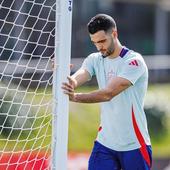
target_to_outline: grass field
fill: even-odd
[[[70,102],[70,112],[69,135],[69,152],[90,152],[97,134],[99,123],[100,113],[99,104],[82,104],[74,103]],[[42,107],[39,117],[34,124],[35,130],[31,132],[28,136],[24,136],[24,137],[18,140],[18,144],[13,140],[8,140],[8,145],[5,138],[1,136],[0,139],[0,150],[11,152],[15,148],[16,151],[20,151],[22,149],[27,150],[31,149],[35,151],[41,149],[40,146],[46,148],[50,146],[51,132],[51,128],[50,124],[51,120],[51,116],[42,117],[44,109]],[[152,140],[153,150],[154,157],[165,157],[170,156],[170,105],[169,107],[170,99],[170,84],[166,84],[164,85],[150,85],[148,91],[146,99],[146,105],[156,105],[162,107],[166,109],[169,116],[166,121],[168,129],[166,135],[162,136],[161,140],[156,140],[151,136]],[[77,90],[80,91],[89,91],[97,88],[94,87],[83,87]],[[35,101],[38,102],[42,99],[41,92],[35,96]],[[42,124],[46,124],[41,128],[35,128]],[[29,140],[29,142],[25,144],[25,139]],[[52,98],[45,98],[45,100],[49,100]],[[46,133],[47,137],[44,137],[44,133]]]

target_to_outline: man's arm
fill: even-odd
[[[88,71],[84,69],[80,68],[80,69],[76,71],[73,75],[68,77],[69,82],[68,85],[73,90],[77,87],[83,84],[88,81],[91,77]],[[52,63],[52,68],[53,72],[55,68],[56,70],[56,67],[54,63],[54,58],[51,59]],[[73,66],[73,64],[70,64],[70,68],[74,67]]]
[[[87,70],[83,69],[79,69],[78,71],[73,74],[70,78],[73,80],[74,84],[74,89],[79,86],[83,84],[89,80],[91,78],[89,72]]]
[[[113,97],[117,95],[126,89],[130,86],[131,86],[131,82],[128,80],[120,77],[116,77],[116,78],[111,79],[106,88],[100,90],[96,90],[88,93],[74,93],[74,91],[70,91],[67,86],[68,85],[63,86],[64,91],[65,89],[64,93],[69,95],[71,101],[83,103],[94,103],[110,101]]]
[[[88,71],[84,69],[79,69],[76,73],[71,76],[68,76],[67,78],[68,80],[69,81],[62,84],[62,88],[68,92],[69,93],[74,93],[74,89],[88,81],[90,79],[90,75]],[[70,95],[69,96],[70,98]]]

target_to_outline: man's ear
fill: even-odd
[[[112,30],[112,35],[115,39],[116,38],[118,37],[118,33],[116,29],[114,27]]]

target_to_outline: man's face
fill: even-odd
[[[90,34],[91,41],[93,42],[97,49],[97,50],[101,52],[103,56],[107,56],[111,55],[114,51],[115,47],[114,43],[114,39],[112,33],[110,32],[107,33],[102,30],[103,31],[99,31],[94,34]]]

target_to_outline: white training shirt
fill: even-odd
[[[151,145],[147,127],[147,123],[144,111],[143,109],[144,105],[144,98],[146,93],[148,82],[148,70],[146,65],[141,55],[131,50],[123,48],[120,55],[116,58],[112,59],[107,58],[103,58],[100,52],[89,55],[84,61],[81,68],[86,69],[91,76],[96,75],[97,80],[99,89],[105,88],[110,78],[115,77],[121,77],[128,80],[133,84],[131,86],[116,96],[114,97],[110,101],[101,103],[101,122],[97,138],[97,141],[109,148],[118,151],[126,151],[136,149],[141,147],[144,143],[147,145]]]

